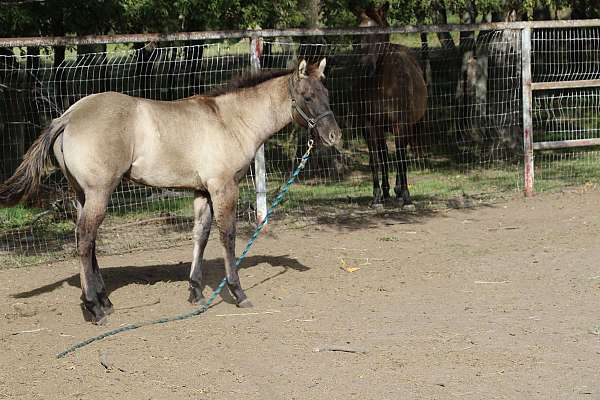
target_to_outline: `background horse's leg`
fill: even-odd
[[[110,194],[98,192],[87,192],[85,195],[85,200],[78,219],[76,234],[77,238],[77,248],[81,263],[80,280],[81,278],[82,298],[83,304],[86,310],[92,314],[93,322],[101,324],[105,321],[106,317],[112,310],[112,305],[107,295],[106,288],[102,279],[95,252],[97,232],[100,225],[104,218]]]
[[[377,147],[377,142],[375,136],[376,135],[375,130],[368,126],[363,132],[364,137],[367,144],[368,149],[369,161],[369,166],[372,174],[373,190],[373,196],[372,205],[376,205],[381,204],[382,196],[381,190],[379,182],[378,160]]]
[[[408,167],[408,163],[406,151],[406,141],[403,137],[404,131],[403,133],[400,127],[397,123],[394,127],[394,132],[396,152],[396,161],[397,169],[396,182],[394,190],[398,200],[402,199],[403,205],[409,205],[413,203],[408,188],[407,171]]]
[[[202,293],[203,288],[202,279],[202,268],[203,254],[209,237],[212,221],[212,208],[207,194],[196,192],[193,204],[194,208],[194,221],[193,236],[194,242],[193,255],[190,273],[189,284],[189,289],[190,293],[188,301],[193,304],[205,304],[206,301]]]
[[[383,201],[387,201],[390,197],[389,172],[389,152],[385,136],[385,129],[377,129],[377,143],[378,153],[380,160],[380,164],[382,180],[381,184],[382,196]]]
[[[246,295],[241,286],[237,269],[235,267],[236,209],[239,192],[237,182],[212,182],[209,188],[215,219],[223,249],[226,274],[228,287],[236,302],[239,307],[251,307],[252,303],[248,300]]]

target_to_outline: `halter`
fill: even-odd
[[[330,115],[333,115],[333,112],[331,110],[323,112],[315,118],[309,117],[307,113],[298,105],[296,100],[293,95],[292,90],[292,83],[293,75],[288,81],[288,91],[291,98],[292,104],[292,111],[296,111],[302,118],[307,124],[309,131],[316,127],[317,123],[324,118]]]

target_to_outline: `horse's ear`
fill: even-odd
[[[326,65],[326,58],[323,58],[320,62],[318,66],[319,76],[320,79],[324,79],[325,77],[324,72]]]
[[[299,64],[298,69],[298,74],[299,78],[305,78],[306,76],[306,72],[307,64],[306,60],[302,59]]]
[[[362,19],[363,15],[365,15],[365,11],[363,8],[359,7],[355,7],[352,9],[352,13],[360,20]]]
[[[381,18],[385,21],[387,17],[387,14],[390,8],[390,6],[389,2],[386,1],[378,10],[378,12]]]

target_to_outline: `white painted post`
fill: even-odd
[[[260,224],[266,216],[267,210],[267,201],[266,197],[267,193],[266,172],[264,145],[261,145],[257,151],[255,157],[255,175],[256,197],[256,202],[257,224]],[[251,40],[251,68],[253,72],[257,71],[261,68],[260,59],[262,52],[262,39],[254,37]]]
[[[524,193],[526,197],[531,197],[534,193],[534,159],[533,136],[532,105],[533,96],[532,87],[531,60],[531,28],[524,28],[521,32],[522,71],[522,101],[523,129],[524,163]]]

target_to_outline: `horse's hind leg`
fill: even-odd
[[[82,297],[81,297],[85,310],[91,314],[92,322],[99,324],[105,323],[106,315],[112,311],[112,305],[107,295],[105,286],[102,279],[95,253],[97,232],[100,225],[104,218],[109,197],[109,194],[94,192],[85,192],[85,200],[78,219],[76,232],[77,240],[77,249],[81,264],[80,279],[81,279]]]
[[[382,200],[382,193],[379,181],[379,172],[378,163],[379,159],[378,154],[378,150],[376,136],[375,138],[376,133],[374,129],[368,126],[364,132],[364,137],[367,144],[369,159],[369,165],[371,172],[372,176],[373,192],[373,196],[372,205],[375,206],[380,205]]]
[[[408,181],[407,177],[408,163],[406,151],[406,145],[403,140],[400,128],[396,126],[394,130],[396,153],[396,159],[397,169],[396,182],[394,191],[398,199],[402,201],[404,206],[411,205],[412,201],[408,187]]]
[[[98,289],[98,293],[102,293],[100,297],[101,306],[105,313],[110,315],[113,311],[113,306],[106,294],[106,287],[102,277],[96,255],[96,244],[94,240],[93,244],[92,255],[92,270]],[[85,203],[85,196],[83,192],[79,187],[74,180],[69,180],[76,193],[77,201],[77,210],[78,220],[76,230],[76,238],[79,243],[79,238],[77,234],[79,231],[79,222],[83,213],[83,207]]]
[[[204,194],[197,192],[194,201],[194,224],[193,233],[194,245],[192,262],[189,281],[189,289],[190,293],[188,301],[193,304],[205,304],[206,302],[202,293],[203,286],[202,283],[202,269],[203,253],[209,237],[212,221],[212,208],[208,197]]]
[[[237,183],[214,181],[209,184],[209,188],[216,222],[220,238],[223,248],[227,282],[229,289],[239,307],[250,307],[252,306],[241,286],[237,269],[235,265],[236,209],[239,191]]]

